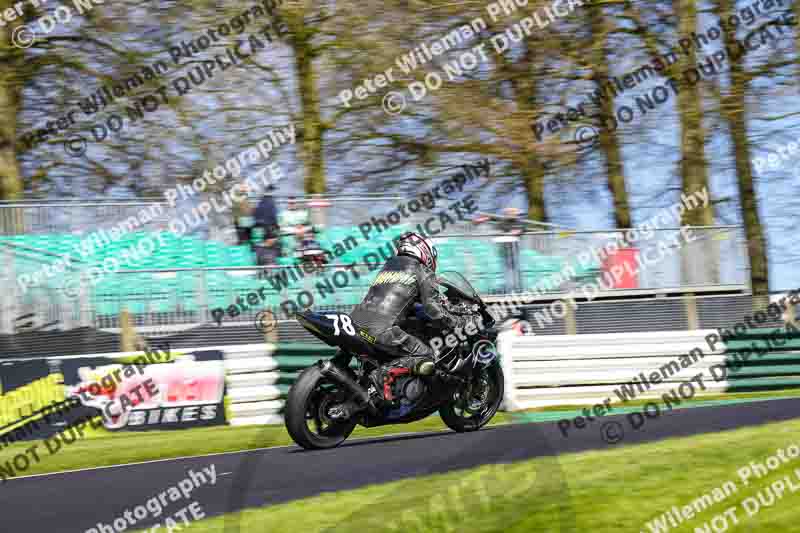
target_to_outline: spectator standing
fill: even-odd
[[[237,238],[237,245],[247,244],[252,246],[252,235],[255,223],[253,204],[248,194],[239,200],[233,199],[232,212]],[[247,184],[242,184],[243,192],[248,193],[250,192]]]
[[[519,245],[520,236],[527,227],[526,222],[521,216],[521,212],[518,208],[509,207],[502,210],[501,215],[493,215],[483,214],[473,221],[478,224],[492,219],[497,232],[503,234],[493,239],[500,247],[503,258],[505,275],[505,292],[512,292],[521,288],[521,275]]]
[[[517,236],[523,233],[527,226],[525,222],[521,217],[521,211],[517,208],[510,207],[502,209],[502,216],[499,221],[498,226],[501,232],[514,236]]]
[[[298,241],[302,240],[302,234],[305,230],[305,228],[310,227],[310,216],[308,210],[300,207],[296,197],[289,197],[287,201],[287,208],[280,215],[279,222],[282,234],[293,235],[297,237]]]
[[[287,201],[287,207],[279,215],[280,234],[287,237],[294,237],[295,253],[299,250],[304,239],[304,235],[307,229],[310,229],[310,216],[308,210],[300,207],[296,197],[289,197]]]
[[[303,263],[310,263],[319,268],[326,262],[325,253],[316,240],[315,236],[317,229],[312,222],[309,209],[300,206],[297,197],[290,197],[287,202],[287,209],[281,213],[280,218],[281,234],[286,235],[292,235],[295,240],[295,246],[294,255]]]
[[[256,207],[255,211],[254,224],[258,234],[257,243],[254,248],[256,255],[258,265],[274,265],[281,254],[281,250],[279,238],[280,236],[277,211],[273,195],[274,191],[274,186],[270,185]],[[263,269],[259,274],[259,277],[265,277]]]
[[[506,291],[510,292],[521,289],[521,271],[519,259],[520,257],[519,244],[520,236],[526,228],[525,222],[521,219],[521,212],[518,208],[509,207],[502,210],[502,217],[498,224],[498,228],[505,236],[501,237],[504,253],[503,252],[506,272]]]

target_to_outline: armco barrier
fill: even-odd
[[[278,385],[279,379],[278,362],[271,356],[275,349],[274,344],[252,344],[250,345],[235,345],[206,348],[202,350],[218,350],[222,352],[225,366],[226,382],[226,394],[228,405],[228,422],[232,425],[276,424],[282,422],[281,412],[283,408],[285,393]]]
[[[527,336],[505,337],[499,343],[506,379],[504,407],[510,411],[557,405],[594,405],[610,397],[615,404],[621,401],[616,391],[623,385],[634,391],[636,399],[658,397],[701,373],[706,390],[696,387],[699,394],[772,390],[800,387],[800,335],[785,339],[783,346],[770,348],[765,356],[753,353],[746,358],[741,357],[756,342],[760,346],[768,346],[765,339],[776,329],[758,329],[717,344],[712,352],[705,337],[718,330],[668,331],[643,333]],[[685,359],[686,367],[682,366],[676,371],[670,362],[678,362],[695,348],[701,349],[703,357]],[[715,380],[708,367],[723,364],[727,371],[725,379]],[[639,389],[634,380],[641,381],[640,374],[649,381]],[[651,373],[665,369],[656,380],[650,380]]]
[[[206,348],[201,350],[221,350],[224,355],[226,371],[227,393],[229,404],[229,421],[231,425],[283,424],[283,410],[287,393],[300,371],[319,360],[332,357],[337,350],[323,345],[300,343],[282,345],[260,344]]]
[[[504,409],[517,410],[556,405],[591,405],[609,398],[618,401],[615,391],[641,374],[648,376],[697,348],[703,349],[703,357],[676,372],[660,384],[651,384],[643,394],[636,388],[636,399],[658,397],[701,372],[707,388],[706,393],[754,391],[800,387],[800,336],[787,339],[782,347],[774,347],[764,356],[752,355],[743,362],[742,357],[755,341],[762,347],[774,329],[752,330],[718,345],[712,353],[705,338],[718,330],[709,330],[570,335],[517,336],[511,331],[502,332],[497,342],[506,378]],[[199,347],[183,353],[217,351],[223,354],[227,387],[228,421],[231,425],[282,424],[286,394],[302,370],[319,360],[332,357],[337,349],[320,344],[300,343],[274,345],[260,344]],[[724,363],[729,370],[726,381],[715,381],[708,367]],[[66,358],[124,357],[130,353],[73,355]],[[22,392],[14,393],[22,399]]]

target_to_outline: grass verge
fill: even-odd
[[[800,397],[800,388],[794,388],[792,389],[782,389],[767,391],[709,394],[698,395],[693,399],[685,400],[681,403],[688,405],[699,402],[729,400],[733,401],[742,400],[748,400],[788,398]],[[560,404],[562,405],[546,406],[517,411],[517,413],[534,413],[538,412],[577,411],[587,407],[591,408],[591,405],[583,404]],[[619,401],[615,396],[612,396],[611,406],[615,408],[620,407],[630,407],[643,406],[651,402],[658,402],[663,404],[661,397],[657,397],[641,399],[635,399],[624,402]]]
[[[536,532],[569,531],[614,532],[625,531],[662,532],[723,531],[719,516],[730,508],[727,527],[731,530],[783,532],[796,531],[800,490],[800,458],[789,461],[760,478],[752,477],[746,485],[736,473],[752,461],[762,462],[792,444],[800,444],[800,421],[792,421],[601,451],[571,454],[504,465],[493,465],[445,474],[421,477],[349,491],[335,493],[198,521],[189,526],[191,532],[223,532],[227,521],[239,521],[238,531],[362,532],[366,531],[441,532]],[[722,499],[709,498],[694,515],[676,527],[654,529],[648,526],[674,506],[681,509],[708,494],[730,480],[736,488]],[[751,517],[741,503],[748,498],[751,511],[766,487],[786,476],[792,478],[798,489],[797,495],[787,490],[770,506],[762,505]],[[715,519],[719,530],[708,524]]]

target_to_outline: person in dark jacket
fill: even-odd
[[[273,195],[274,187],[270,186],[267,191],[258,204],[255,211],[255,225],[264,229],[265,234],[273,235],[277,234],[278,218],[277,211]]]
[[[350,314],[352,320],[374,337],[376,345],[385,347],[389,352],[398,355],[391,365],[406,368],[414,375],[430,375],[434,372],[433,350],[419,339],[403,330],[402,326],[408,317],[415,314],[414,303],[421,303],[433,325],[443,329],[465,328],[473,319],[469,317],[453,315],[441,306],[435,281],[438,254],[430,239],[409,231],[397,240],[397,255],[388,260],[373,282],[362,302],[356,306]]]
[[[270,265],[275,264],[277,259],[281,254],[279,238],[280,236],[279,231],[277,211],[273,195],[274,190],[274,186],[269,186],[266,193],[259,202],[254,214],[255,222],[255,228],[260,229],[261,235],[257,245],[254,248],[256,255],[258,265]],[[268,277],[262,272],[259,273],[259,277]]]

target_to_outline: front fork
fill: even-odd
[[[481,379],[480,373],[483,369],[482,364],[472,368],[467,376],[459,375],[448,375],[449,382],[453,388],[452,399],[458,407],[468,411],[470,410],[470,402],[473,396],[476,391],[476,387],[480,386],[479,380]]]

